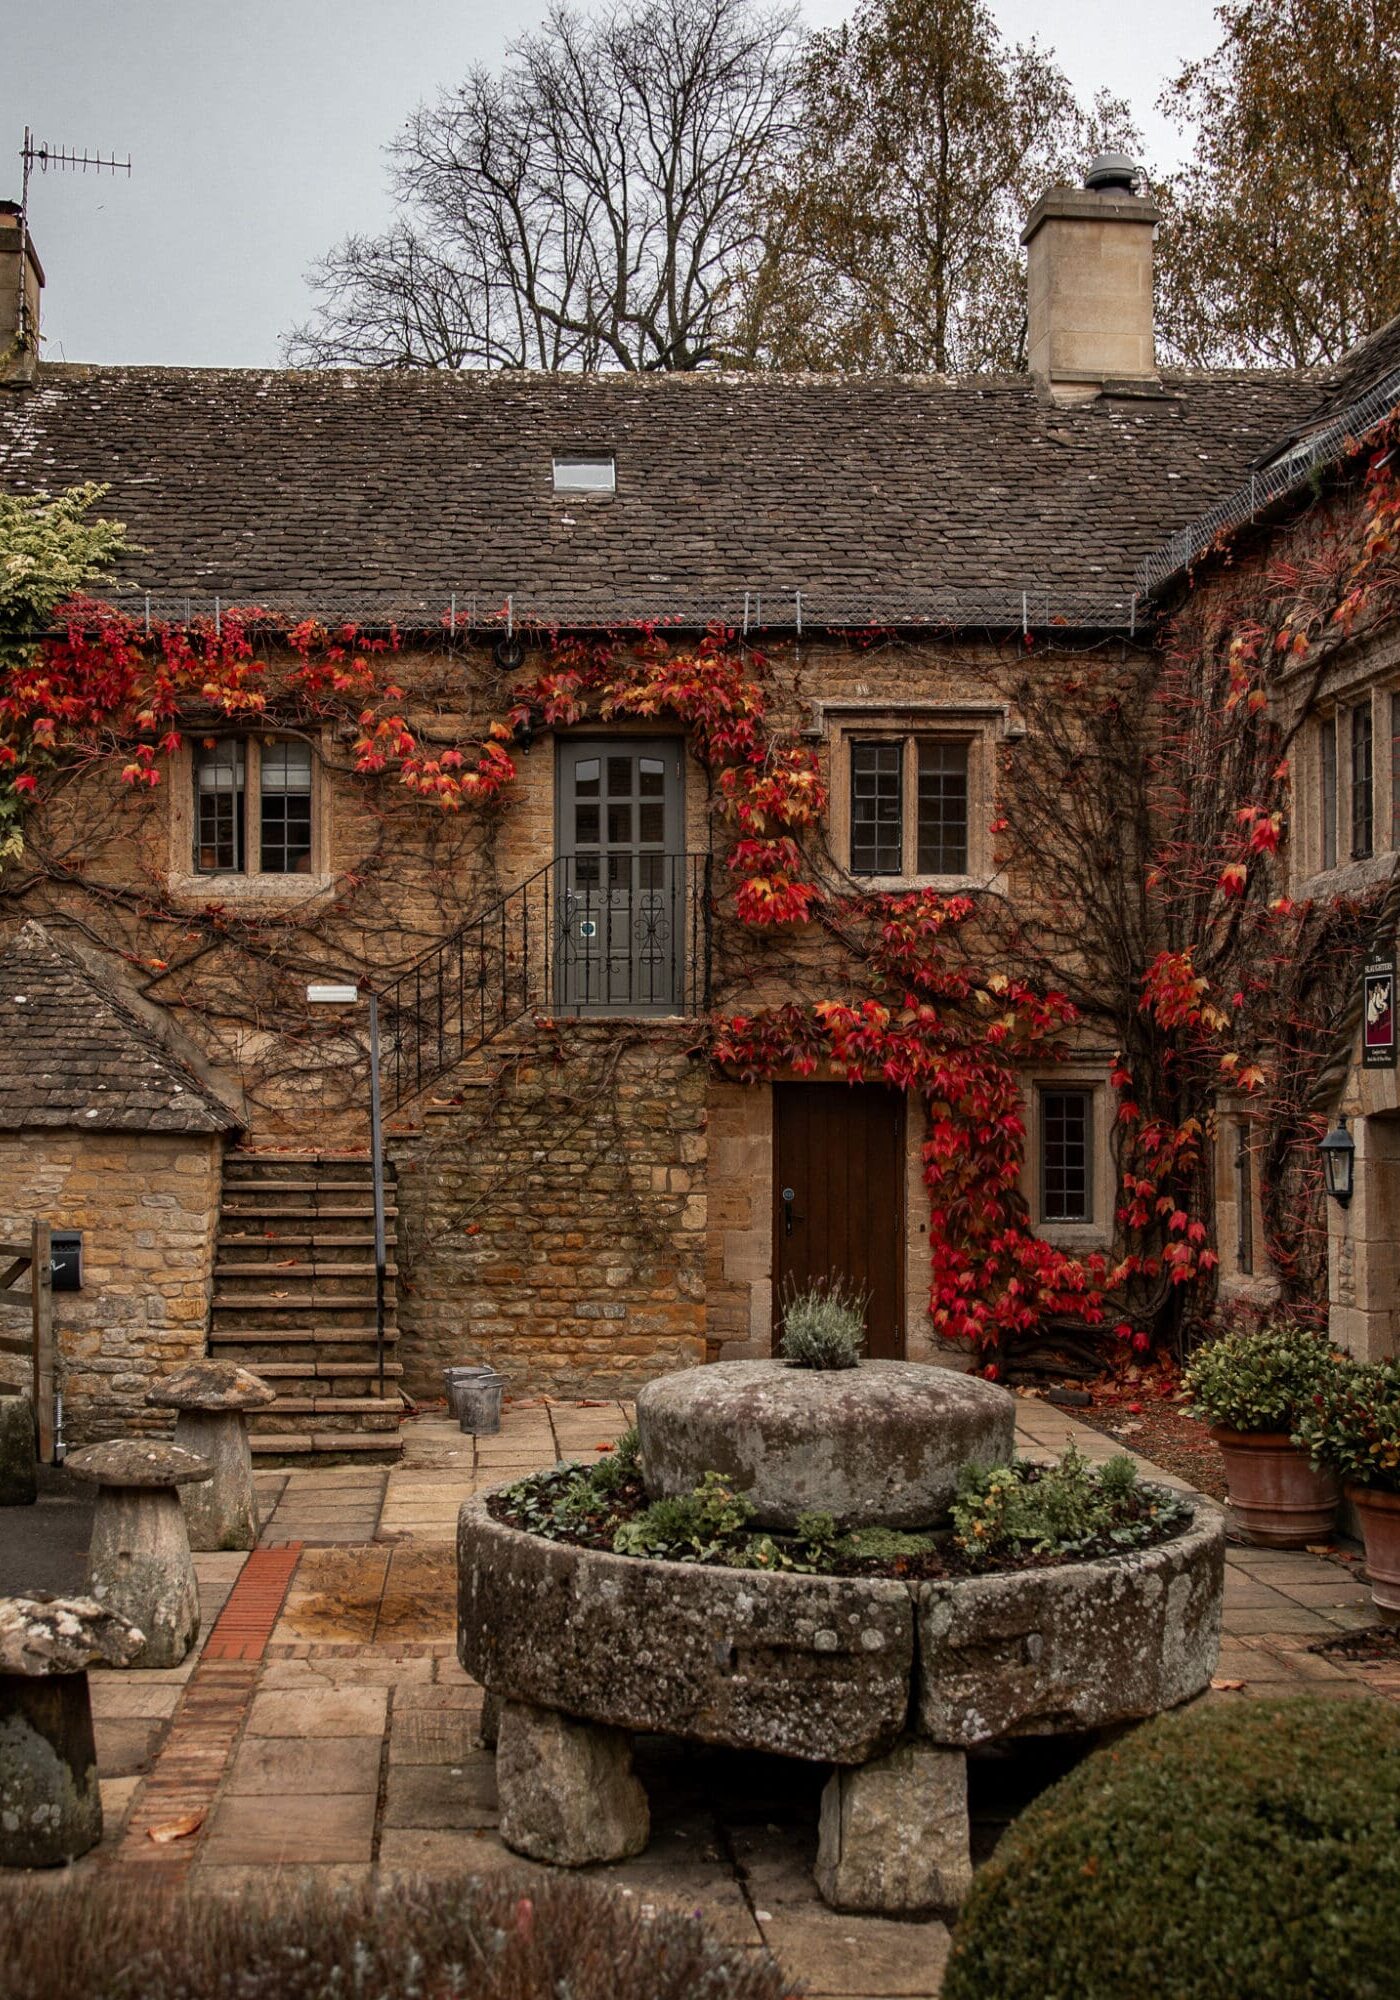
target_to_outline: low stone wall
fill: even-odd
[[[57,1229],[83,1232],[83,1288],[53,1295],[66,1438],[74,1444],[132,1431],[165,1432],[171,1413],[146,1409],[143,1399],[153,1380],[203,1355],[220,1196],[223,1141],[218,1137],[38,1129],[0,1134],[0,1234],[22,1241],[36,1217]]]
[[[421,1132],[389,1140],[397,1178],[400,1353],[410,1394],[440,1396],[443,1365],[485,1359],[506,1375],[512,1396],[545,1391],[563,1396],[630,1392],[658,1373],[704,1360],[707,1074],[704,1058],[692,1054],[694,1025],[601,1022],[561,1025],[514,1048],[492,1047],[478,1077],[459,1071],[447,1083],[458,1101],[426,1104]]]

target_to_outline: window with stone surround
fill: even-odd
[[[1093,1157],[1094,1092],[1086,1087],[1040,1087],[1039,1138],[1040,1221],[1050,1223],[1090,1223],[1094,1220]]]
[[[970,874],[975,842],[972,814],[978,789],[977,740],[971,736],[859,730],[844,739],[844,796],[846,831],[846,864],[853,875],[895,880],[965,878]]]
[[[251,735],[199,739],[193,761],[192,867],[196,875],[281,876],[310,874],[314,868],[316,826],[313,746],[305,738]]]
[[[1021,1187],[1033,1227],[1048,1240],[1072,1250],[1103,1249],[1111,1245],[1114,1229],[1115,1189],[1111,1134],[1113,1094],[1107,1082],[1110,1058],[1101,1050],[1081,1050],[1064,1065],[1029,1073],[1023,1078],[1023,1114],[1026,1131]]]

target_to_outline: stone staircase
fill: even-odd
[[[279,1154],[232,1151],[226,1155],[209,1336],[210,1355],[240,1363],[269,1381],[278,1401],[250,1417],[251,1446],[256,1455],[356,1454],[392,1459],[401,1453],[395,1246],[396,1211],[392,1178],[386,1188],[386,1279],[384,1394],[380,1396],[377,1360],[372,1171],[369,1158],[346,1154]]]

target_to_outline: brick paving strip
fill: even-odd
[[[152,1771],[136,1797],[111,1863],[118,1866],[131,1864],[158,1871],[161,1880],[174,1884],[186,1878],[198,1851],[202,1829],[250,1709],[264,1654],[302,1552],[299,1543],[285,1547],[254,1551],[242,1568],[187,1683]],[[189,1832],[163,1841],[152,1837],[157,1830],[186,1820],[195,1821]]]

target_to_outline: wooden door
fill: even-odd
[[[867,1353],[876,1358],[901,1358],[904,1353],[904,1160],[905,1102],[903,1093],[880,1086],[794,1083],[774,1085],[775,1146],[774,1219],[775,1336],[785,1291],[837,1277],[867,1294]]]
[[[685,979],[686,861],[684,851],[683,746],[680,741],[626,738],[616,740],[566,739],[559,747],[558,773],[560,878],[557,884],[556,1004],[574,1012],[644,1014],[681,1012]]]

